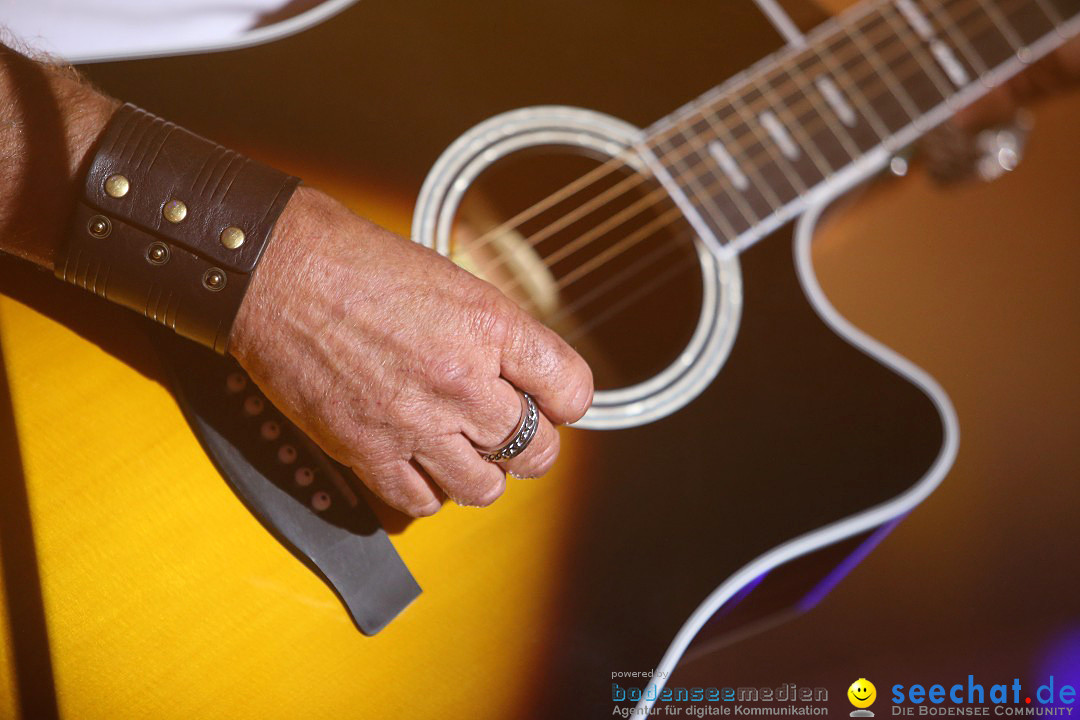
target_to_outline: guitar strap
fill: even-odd
[[[352,472],[332,460],[269,403],[235,361],[225,358],[161,328],[152,328],[161,358],[170,375],[172,388],[182,411],[217,469],[252,513],[281,542],[333,589],[360,630],[368,636],[379,632],[422,592],[371,509],[346,479]]]

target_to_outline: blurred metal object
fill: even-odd
[[[919,150],[925,158],[930,175],[940,184],[953,184],[973,179],[989,182],[1016,168],[1021,160],[1026,142],[1033,125],[1032,115],[1026,109],[1017,112],[1012,121],[1006,124],[993,126],[973,134],[951,123],[947,123],[927,134],[919,144]]]
[[[889,166],[889,172],[897,177],[901,177],[906,176],[910,168],[911,157],[913,149],[909,146],[896,154],[890,159]]]

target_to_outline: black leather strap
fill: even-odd
[[[269,168],[128,104],[118,110],[103,133],[85,182],[83,196],[76,209],[67,244],[56,264],[56,276],[136,311],[222,354],[227,351],[230,332],[250,279],[280,215],[300,180]]]
[[[420,595],[421,590],[371,508],[349,483],[352,472],[333,461],[269,402],[234,360],[217,356],[158,328],[151,328],[173,391],[182,411],[215,466],[249,509],[288,548],[332,587],[359,629],[366,635],[375,635]]]

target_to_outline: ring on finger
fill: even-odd
[[[521,413],[520,418],[515,428],[503,443],[491,448],[476,448],[484,460],[495,463],[507,461],[521,454],[528,446],[535,436],[539,425],[539,414],[536,403],[528,393],[518,390],[521,400]]]

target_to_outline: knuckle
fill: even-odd
[[[443,394],[455,397],[469,396],[477,387],[476,378],[477,374],[475,364],[463,353],[447,354],[432,362],[428,369],[428,380],[436,390]]]
[[[471,324],[480,339],[490,345],[501,347],[507,345],[512,338],[516,323],[513,313],[509,311],[505,300],[494,292],[483,292],[476,298],[470,311]]]

